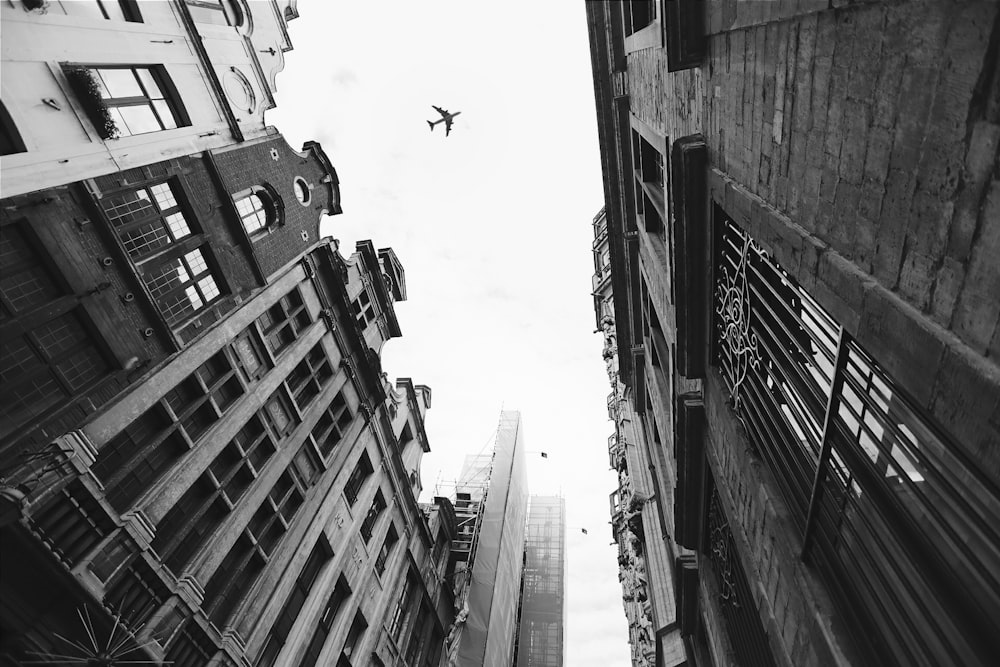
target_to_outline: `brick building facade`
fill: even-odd
[[[629,446],[652,451],[656,516],[643,516],[644,548],[668,556],[676,607],[650,617],[657,638],[677,627],[685,639],[687,660],[695,664],[986,664],[999,651],[991,622],[1000,607],[1000,541],[993,528],[997,523],[1000,379],[996,358],[1000,331],[1000,277],[994,259],[998,249],[998,15],[994,2],[677,2],[587,2],[605,186],[609,314],[597,294],[598,318],[612,316],[622,396],[641,424]]]

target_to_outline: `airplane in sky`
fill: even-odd
[[[427,121],[432,132],[435,125],[444,121],[446,130],[446,137],[450,132],[454,118],[462,112],[451,113],[440,107],[432,105],[432,107],[443,117],[436,121]]]

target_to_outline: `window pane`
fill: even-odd
[[[165,264],[151,269],[145,276],[145,281],[153,296],[158,297],[163,295],[167,292],[185,282],[189,282],[189,278],[187,273],[180,261],[175,259]]]
[[[164,96],[160,90],[159,86],[149,69],[145,68],[137,68],[136,72],[148,98],[153,99],[162,99]]]
[[[137,80],[134,72],[130,69],[99,69],[98,72],[105,85],[111,98],[137,97],[143,97],[143,92]]]
[[[199,281],[198,284],[201,290],[205,300],[209,302],[221,293],[220,292],[214,279],[210,274],[209,276]]]
[[[115,126],[118,130],[119,136],[130,136],[130,133],[122,115],[117,107],[108,107],[107,111]]]
[[[103,201],[103,206],[111,222],[117,227],[153,214],[155,210],[150,200],[148,192],[144,189],[135,190],[107,197]]]
[[[194,22],[221,25],[229,25],[228,21],[221,7],[215,8],[211,8],[193,5],[189,4],[189,9]]]
[[[168,183],[161,183],[152,186],[150,189],[161,211],[164,211],[177,205],[176,200]]]
[[[103,8],[109,19],[122,21],[129,20],[125,15],[120,0],[98,0],[98,2]],[[75,2],[71,4],[82,4]]]
[[[182,213],[177,213],[168,216],[164,219],[174,240],[180,239],[190,235],[190,229]]]
[[[186,254],[184,258],[191,271],[192,275],[197,276],[207,271],[207,265],[200,249],[196,249]]]
[[[172,129],[177,127],[172,111],[166,101],[162,100],[153,100],[152,104],[155,108],[157,114],[164,129]]]
[[[170,243],[169,239],[158,220],[148,224],[143,224],[137,227],[120,233],[119,235],[129,255],[135,258],[139,257]]]
[[[144,105],[139,106],[127,106],[117,107],[118,112],[126,124],[127,128],[127,134],[134,135],[145,133],[158,131],[163,129],[150,106]]]

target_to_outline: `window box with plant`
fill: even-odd
[[[109,111],[101,92],[101,85],[94,71],[80,66],[66,66],[64,72],[71,88],[81,106],[102,139],[113,139],[119,137],[119,130]]]

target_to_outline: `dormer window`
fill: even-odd
[[[276,198],[264,188],[258,187],[234,195],[234,203],[246,233],[252,238],[256,238],[265,234],[279,222],[280,212]]]

